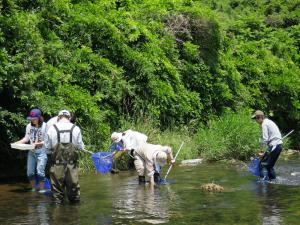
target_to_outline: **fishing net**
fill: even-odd
[[[261,158],[257,157],[253,159],[248,166],[248,171],[252,173],[252,174],[256,176],[260,176],[260,159]]]
[[[45,181],[44,188],[47,189],[51,189],[51,183],[50,179],[46,178],[45,177]]]
[[[44,183],[44,189],[51,189],[51,183],[50,179],[46,177]],[[35,179],[35,187],[36,189],[40,188],[39,181],[37,177]]]
[[[113,163],[112,157],[113,159],[113,156],[111,152],[97,152],[92,154],[92,159],[95,167],[97,171],[101,173],[105,173],[109,172],[112,168]]]

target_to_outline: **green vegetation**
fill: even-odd
[[[300,71],[299,67],[300,33],[300,2],[293,0],[221,0],[115,0],[39,0],[35,1],[21,0],[2,0],[0,5],[0,126],[1,160],[16,162],[16,158],[24,159],[24,155],[10,150],[8,144],[23,135],[26,122],[24,118],[30,107],[37,106],[43,110],[46,120],[64,107],[75,112],[78,118],[77,123],[83,130],[85,142],[90,150],[96,151],[107,149],[111,131],[126,128],[134,128],[134,124],[148,125],[143,120],[150,117],[149,128],[144,127],[152,142],[170,144],[175,148],[180,145],[180,140],[187,139],[190,144],[189,156],[196,156],[198,152],[212,159],[231,157],[243,159],[248,158],[253,147],[249,142],[253,141],[252,137],[242,136],[256,134],[251,128],[251,120],[241,119],[246,130],[234,131],[240,121],[234,115],[229,116],[227,111],[239,112],[245,109],[262,109],[275,120],[283,131],[295,129],[294,137],[299,137],[300,105]],[[220,139],[229,125],[233,131],[231,137]],[[299,138],[294,138],[291,143],[294,148],[300,148]],[[245,146],[243,140],[250,144]],[[234,141],[238,137],[239,142]]]

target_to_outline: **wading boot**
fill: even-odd
[[[154,175],[154,182],[156,183],[160,183],[161,180],[160,175],[159,173],[155,172]]]
[[[145,184],[146,180],[145,182],[145,176],[139,176],[138,178],[139,184]]]

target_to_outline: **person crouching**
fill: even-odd
[[[142,158],[144,163],[140,163],[139,165],[136,165],[136,169],[138,173],[143,173],[145,170],[145,174],[149,177],[149,181],[150,185],[154,185],[154,184],[159,182],[159,180],[155,179],[155,174],[160,172],[160,168],[169,163],[173,164],[175,163],[175,159],[173,157],[172,151],[171,147],[167,146],[157,145],[146,143],[134,152],[134,156]]]

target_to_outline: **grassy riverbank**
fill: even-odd
[[[142,132],[148,135],[148,143],[167,145],[171,146],[175,155],[181,143],[184,142],[183,148],[178,157],[178,160],[191,159],[201,157],[208,161],[216,161],[226,159],[248,160],[258,152],[259,146],[258,140],[260,136],[260,129],[259,125],[250,119],[250,112],[245,110],[242,111],[238,112],[227,111],[223,116],[215,118],[207,122],[207,126],[200,127],[196,130],[186,127],[180,127],[171,130],[159,131],[151,121],[146,119],[140,120],[135,123],[128,121],[123,123],[120,131],[131,129]],[[121,169],[126,169],[128,157],[125,154],[117,159],[117,167]],[[88,156],[84,156],[81,160],[81,166],[84,170],[93,168],[92,163]],[[286,139],[285,144],[285,148],[288,148],[288,142]],[[107,147],[109,142],[108,140]]]

